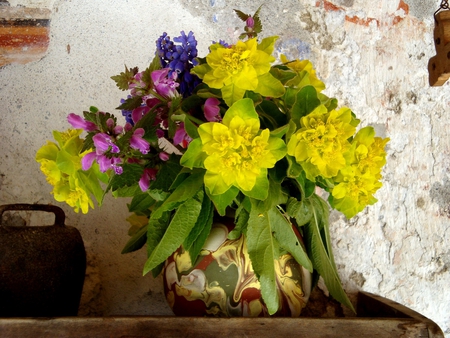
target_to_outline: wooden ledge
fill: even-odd
[[[355,337],[412,337],[431,338],[444,337],[442,330],[434,322],[414,311],[393,301],[369,293],[362,292],[358,293],[358,317],[332,318],[219,318],[136,316],[106,317],[15,318],[0,318],[0,336],[4,338],[23,338],[32,336],[43,338],[57,337],[78,338],[102,337],[139,338],[162,337],[200,337],[204,338],[221,336],[226,337],[268,337],[273,338],[280,337],[285,338],[290,336],[315,338],[332,337],[342,338]]]

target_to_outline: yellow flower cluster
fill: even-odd
[[[331,200],[334,207],[346,215],[349,219],[365,208],[365,206],[373,204],[377,201],[373,195],[383,184],[379,181],[381,178],[381,169],[386,162],[386,153],[384,149],[389,139],[385,138],[375,137],[375,133],[373,127],[365,127],[356,134],[352,142],[352,146],[346,156],[348,165],[340,171],[338,175],[334,179],[336,185],[332,191],[332,196]]]
[[[278,97],[284,94],[284,86],[270,74],[271,64],[276,59],[271,55],[277,37],[264,38],[259,45],[256,38],[250,39],[246,41],[238,41],[236,44],[229,47],[225,47],[218,43],[211,45],[210,48],[211,52],[206,57],[206,63],[197,66],[192,69],[192,72],[201,78],[210,88],[221,89],[222,97],[228,106],[243,98],[246,91],[253,91],[261,94],[265,96]]]
[[[240,99],[225,114],[222,123],[212,122],[201,124],[198,129],[202,145],[201,150],[207,155],[204,161],[206,172],[204,180],[206,186],[213,195],[221,194],[227,191],[232,185],[244,192],[254,189],[258,179],[267,181],[267,168],[272,168],[278,160],[286,155],[286,147],[284,141],[277,137],[271,136],[268,129],[260,130],[260,122],[251,99]]]
[[[90,197],[83,182],[83,175],[87,175],[81,171],[81,160],[86,152],[80,154],[83,145],[83,141],[79,136],[83,130],[76,130],[70,129],[65,132],[54,131],[53,134],[59,144],[49,141],[37,151],[36,160],[40,164],[41,170],[45,175],[48,182],[54,187],[52,193],[56,201],[61,202],[65,201],[69,205],[78,213],[80,209],[85,215],[88,211],[89,207],[93,208],[93,202]]]
[[[344,168],[346,164],[344,155],[350,147],[349,138],[354,134],[355,130],[356,121],[353,117],[350,109],[345,107],[338,110],[333,110],[329,112],[324,105],[319,105],[316,109],[306,116],[301,118],[301,127],[291,138],[288,143],[287,152],[290,156],[295,156],[296,161],[302,166],[305,171],[307,178],[313,182],[316,181],[316,177],[331,178],[337,175],[340,169]]]

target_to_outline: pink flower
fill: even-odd
[[[170,157],[168,153],[164,152],[160,152],[159,154],[159,158],[163,161],[167,161],[169,158]]]
[[[131,148],[139,150],[143,155],[148,154],[149,150],[150,150],[150,146],[149,142],[142,138],[144,137],[145,132],[143,128],[137,128],[134,132],[130,139],[130,146]]]
[[[79,129],[83,129],[88,132],[96,131],[97,130],[97,126],[93,122],[87,121],[80,116],[73,113],[70,113],[67,118],[68,121],[74,128]]]
[[[179,127],[175,133],[173,140],[174,145],[178,145],[180,144],[183,148],[187,148],[187,147],[192,140],[192,139],[186,132],[184,127],[184,123],[180,123],[179,126]]]
[[[205,101],[204,108],[204,114],[207,121],[212,122],[219,122],[223,119],[220,115],[220,110],[219,106],[220,102],[217,98],[211,97]]]
[[[115,144],[110,136],[104,133],[99,133],[92,137],[95,146],[97,155],[101,155],[106,152],[110,149],[112,154],[113,153],[119,153],[120,151],[119,147]]]
[[[172,75],[173,79],[168,78],[169,68],[163,68],[165,69],[156,70],[151,73],[151,77],[154,84],[155,89],[157,93],[165,97],[173,97],[177,95],[177,91],[176,88],[180,85],[176,81],[176,72],[173,72]]]
[[[140,189],[144,192],[148,190],[150,183],[150,181],[152,181],[156,179],[157,170],[153,168],[146,168],[143,173],[139,181],[139,185]]]

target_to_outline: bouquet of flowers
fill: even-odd
[[[82,115],[68,114],[68,122],[74,127],[64,132],[53,131],[56,142],[49,142],[38,150],[36,158],[53,189],[53,198],[85,213],[94,206],[93,199],[100,205],[105,194],[110,192],[116,197],[131,197],[129,207],[130,239],[122,252],[130,252],[146,246],[149,255],[143,270],[158,275],[166,258],[182,245],[189,250],[191,260],[195,261],[210,231],[214,214],[224,215],[232,211],[236,226],[229,236],[235,238],[244,233],[253,268],[260,281],[262,295],[270,313],[275,313],[278,305],[274,279],[274,260],[282,252],[289,252],[299,264],[323,279],[332,296],[352,309],[351,304],[342,288],[336,269],[331,248],[328,217],[330,206],[350,218],[377,201],[373,195],[381,186],[381,170],[386,161],[385,145],[389,140],[376,137],[373,127],[358,128],[360,122],[349,107],[338,107],[338,100],[324,95],[325,85],[317,76],[309,60],[288,60],[283,54],[278,62],[272,54],[277,37],[257,38],[262,29],[257,10],[254,16],[235,11],[245,23],[245,31],[234,45],[219,41],[210,45],[208,56],[197,56],[197,42],[192,31],[172,39],[165,33],[157,40],[155,58],[145,70],[125,67],[125,71],[112,77],[119,89],[129,92],[118,108],[122,113],[119,117],[92,107]],[[297,232],[303,236],[304,243],[298,240]]]

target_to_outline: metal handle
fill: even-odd
[[[3,216],[2,218],[4,212],[13,210],[20,211],[26,210],[51,212],[55,214],[55,221],[54,226],[64,226],[65,220],[65,214],[63,210],[59,207],[53,205],[35,204],[8,204],[6,205],[0,205],[0,225],[1,227]]]

